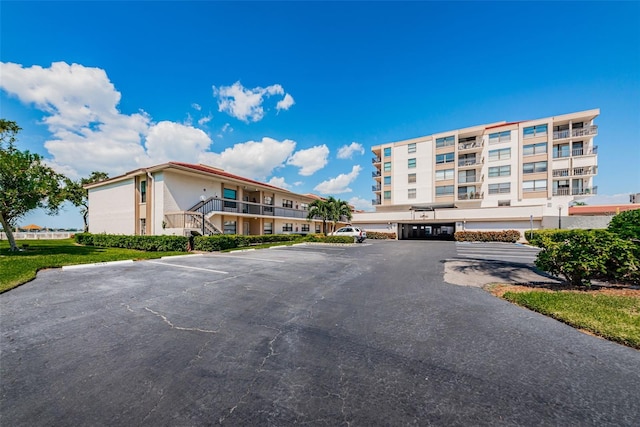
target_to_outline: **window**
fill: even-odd
[[[454,179],[454,169],[448,169],[444,170],[440,170],[436,171],[436,181]]]
[[[320,223],[316,223],[315,228],[315,233],[321,233],[321,225]]]
[[[416,151],[416,143],[410,143],[412,144],[408,144],[408,153],[415,153]]]
[[[386,147],[388,148],[384,148],[384,157],[390,157],[391,155],[391,147]]]
[[[546,161],[543,161],[539,162],[523,163],[523,174],[539,173],[548,171],[547,170],[547,163]]]
[[[455,137],[453,136],[446,136],[448,137],[437,138],[436,141],[436,148],[439,148],[454,145],[455,141]]]
[[[506,165],[505,166],[489,167],[488,174],[489,177],[491,177],[510,176],[511,165]]]
[[[541,136],[546,135],[547,131],[547,126],[548,125],[544,124],[542,125],[538,125],[524,128],[523,135],[524,138],[528,138],[537,137]]]
[[[292,232],[293,230],[293,224],[291,223],[285,223],[284,225],[283,223],[282,230],[284,232]]]
[[[233,211],[238,208],[237,207],[237,203],[236,202],[228,201],[226,199],[232,200],[236,200],[237,195],[237,191],[232,189],[227,188],[223,188],[223,198],[226,200],[223,203],[224,208],[229,211]]]
[[[510,183],[506,182],[508,183],[503,183],[489,184],[488,187],[488,193],[491,194],[505,194],[510,193]]]
[[[408,159],[408,168],[415,168],[416,166],[416,158],[410,158],[412,159]]]
[[[226,234],[236,234],[236,221],[224,221],[223,226],[223,233]]]
[[[146,203],[146,180],[142,181],[140,181],[140,202],[142,203]]]
[[[476,182],[476,171],[474,170],[462,170],[464,171],[459,171],[458,182],[461,183],[465,183]]]
[[[436,164],[438,164],[449,163],[454,162],[454,152],[450,153],[440,154],[436,155]]]
[[[269,222],[265,222],[264,225],[263,234],[273,234],[273,223]]]
[[[390,185],[391,183],[391,176],[385,176],[384,179],[384,185]]]
[[[141,218],[140,221],[140,235],[146,235],[146,220],[145,218]]]
[[[301,231],[304,232],[309,232],[310,230],[310,225],[307,223],[301,225]]]
[[[569,157],[570,155],[570,147],[568,143],[566,144],[553,145],[553,158],[558,158]]]
[[[523,191],[525,192],[546,191],[547,187],[547,180],[533,180],[529,181],[524,181],[523,184]]]
[[[384,199],[386,200],[390,200],[391,198],[391,191],[384,191]]]
[[[386,172],[391,171],[391,162],[385,162],[384,165],[384,171]]]
[[[492,144],[500,143],[505,142],[510,142],[511,140],[511,131],[503,131],[505,132],[501,132],[489,134],[489,143]]]
[[[454,193],[454,186],[452,185],[447,185],[443,186],[436,186],[436,196],[442,196],[453,195]]]
[[[293,201],[291,200],[283,199],[282,203],[282,207],[287,208],[293,208]]]
[[[498,206],[511,206],[511,201],[509,200],[499,200],[498,202]]]
[[[301,203],[300,205],[300,209],[304,211],[308,211],[308,204],[306,203]]]
[[[489,153],[489,161],[493,161],[504,160],[510,159],[510,153],[511,149],[509,148],[503,148],[505,149],[490,150]]]
[[[583,141],[577,141],[572,143],[572,155],[575,156],[582,156],[584,153],[584,146]]]
[[[408,183],[416,183],[416,173],[410,173],[412,174],[408,174]]]
[[[547,152],[547,143],[545,142],[543,143],[531,144],[523,146],[523,156],[529,156],[534,155],[543,154]]]
[[[415,199],[416,197],[416,190],[415,188],[412,188],[408,189],[408,198],[411,199]]]

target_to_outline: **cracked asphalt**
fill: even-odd
[[[556,321],[505,302],[476,287],[455,286],[444,282],[445,260],[457,257],[453,242],[369,241],[361,245],[334,247],[314,245],[234,253],[172,258],[82,269],[41,271],[35,280],[0,296],[0,424],[8,426],[133,426],[266,425],[555,425],[640,426],[640,352],[581,333]]]

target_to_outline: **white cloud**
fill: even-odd
[[[338,159],[350,159],[354,153],[364,154],[365,151],[363,146],[356,142],[352,142],[349,146],[346,145],[339,148],[337,156]]]
[[[191,105],[193,109],[198,110],[196,111],[201,111],[201,107],[200,105],[196,103],[192,103]]]
[[[199,162],[222,168],[232,173],[256,179],[263,180],[276,168],[284,166],[284,163],[291,154],[295,148],[297,142],[290,140],[278,141],[272,138],[264,137],[260,142],[252,141],[236,144],[232,147],[226,149],[221,153],[201,153]]]
[[[213,87],[213,94],[218,100],[219,111],[224,112],[245,122],[256,122],[260,120],[264,117],[264,109],[262,105],[265,98],[274,95],[285,95],[283,87],[278,84],[272,85],[265,88],[257,87],[252,89],[244,88],[239,81],[230,86]],[[286,94],[282,100],[277,103],[278,111],[282,102],[283,109],[288,109],[293,103],[293,99],[290,95]]]
[[[222,128],[221,130],[223,133],[227,132],[229,133],[233,132],[233,129],[229,123],[225,123]]]
[[[287,93],[282,100],[278,101],[276,108],[278,111],[283,110],[288,110],[291,106],[295,104],[295,101],[291,95]]]
[[[299,174],[303,176],[309,176],[326,166],[329,150],[327,146],[323,144],[324,145],[317,146],[307,149],[297,151],[287,160],[287,164],[295,166],[300,168]]]
[[[358,165],[354,165],[351,172],[347,174],[341,174],[334,178],[324,181],[317,185],[314,189],[322,194],[328,194],[326,195],[337,194],[345,193],[353,191],[347,186],[351,183],[356,179],[360,172],[362,168]]]
[[[151,163],[162,163],[170,161],[198,162],[199,154],[207,149],[211,143],[211,139],[201,130],[196,128],[168,121],[162,121],[150,127],[146,139],[146,150]]]
[[[277,177],[275,176],[270,179],[267,183],[274,186],[286,189],[290,189],[291,187],[290,185],[285,182],[285,178],[283,177]]]
[[[374,210],[370,200],[365,199],[360,197],[353,197],[348,200],[349,204],[353,206],[357,210],[369,211],[373,211]]]
[[[208,116],[200,118],[197,123],[201,126],[203,126],[212,120],[213,117],[211,113]]]

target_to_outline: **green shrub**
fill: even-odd
[[[322,242],[327,243],[354,243],[355,238],[350,236],[325,236],[322,240]]]
[[[544,249],[538,254],[535,265],[539,268],[552,274],[562,276],[569,285],[576,286],[589,285],[592,279],[614,280],[632,283],[637,283],[640,278],[640,262],[633,252],[634,248],[632,243],[621,239],[616,235],[605,230],[566,230],[561,232],[551,233],[543,233],[539,235],[540,242],[538,246]]]
[[[516,243],[521,237],[520,231],[514,230],[505,230],[503,231],[457,231],[454,235],[456,241],[469,241],[492,242],[503,242]]]
[[[635,239],[640,240],[640,209],[635,209],[622,212],[613,217],[608,226],[608,231],[613,232],[623,239]]]
[[[551,241],[556,242],[560,242],[565,240],[576,230],[546,229],[544,230],[540,230],[526,231],[525,236],[531,245],[539,247],[543,247],[543,237],[548,237]]]
[[[196,236],[194,239],[194,250],[203,251],[218,251],[230,249],[239,248],[268,243],[283,242],[287,242],[301,240],[302,236],[294,234],[251,235],[243,235],[220,234],[209,236]]]
[[[121,235],[99,234],[79,233],[74,236],[75,241],[80,244],[91,246],[120,248],[141,250],[148,251],[187,251],[188,238],[181,236],[169,236],[165,235],[157,236]]]
[[[397,237],[395,232],[383,232],[371,231],[367,231],[367,238],[370,239],[380,239],[384,240],[389,239],[395,240]]]

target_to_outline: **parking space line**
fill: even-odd
[[[283,263],[287,261],[263,258],[250,257],[246,257],[248,258],[244,258],[244,259],[254,261],[261,261],[279,263]],[[230,255],[223,255],[217,254],[215,255],[211,255],[212,257],[221,258],[243,259],[242,257],[238,256]]]
[[[156,261],[148,261],[148,263],[163,265],[180,268],[196,270],[211,272],[222,274],[229,274],[228,272],[224,271],[217,270],[198,267],[187,266],[178,264],[164,262]]]

